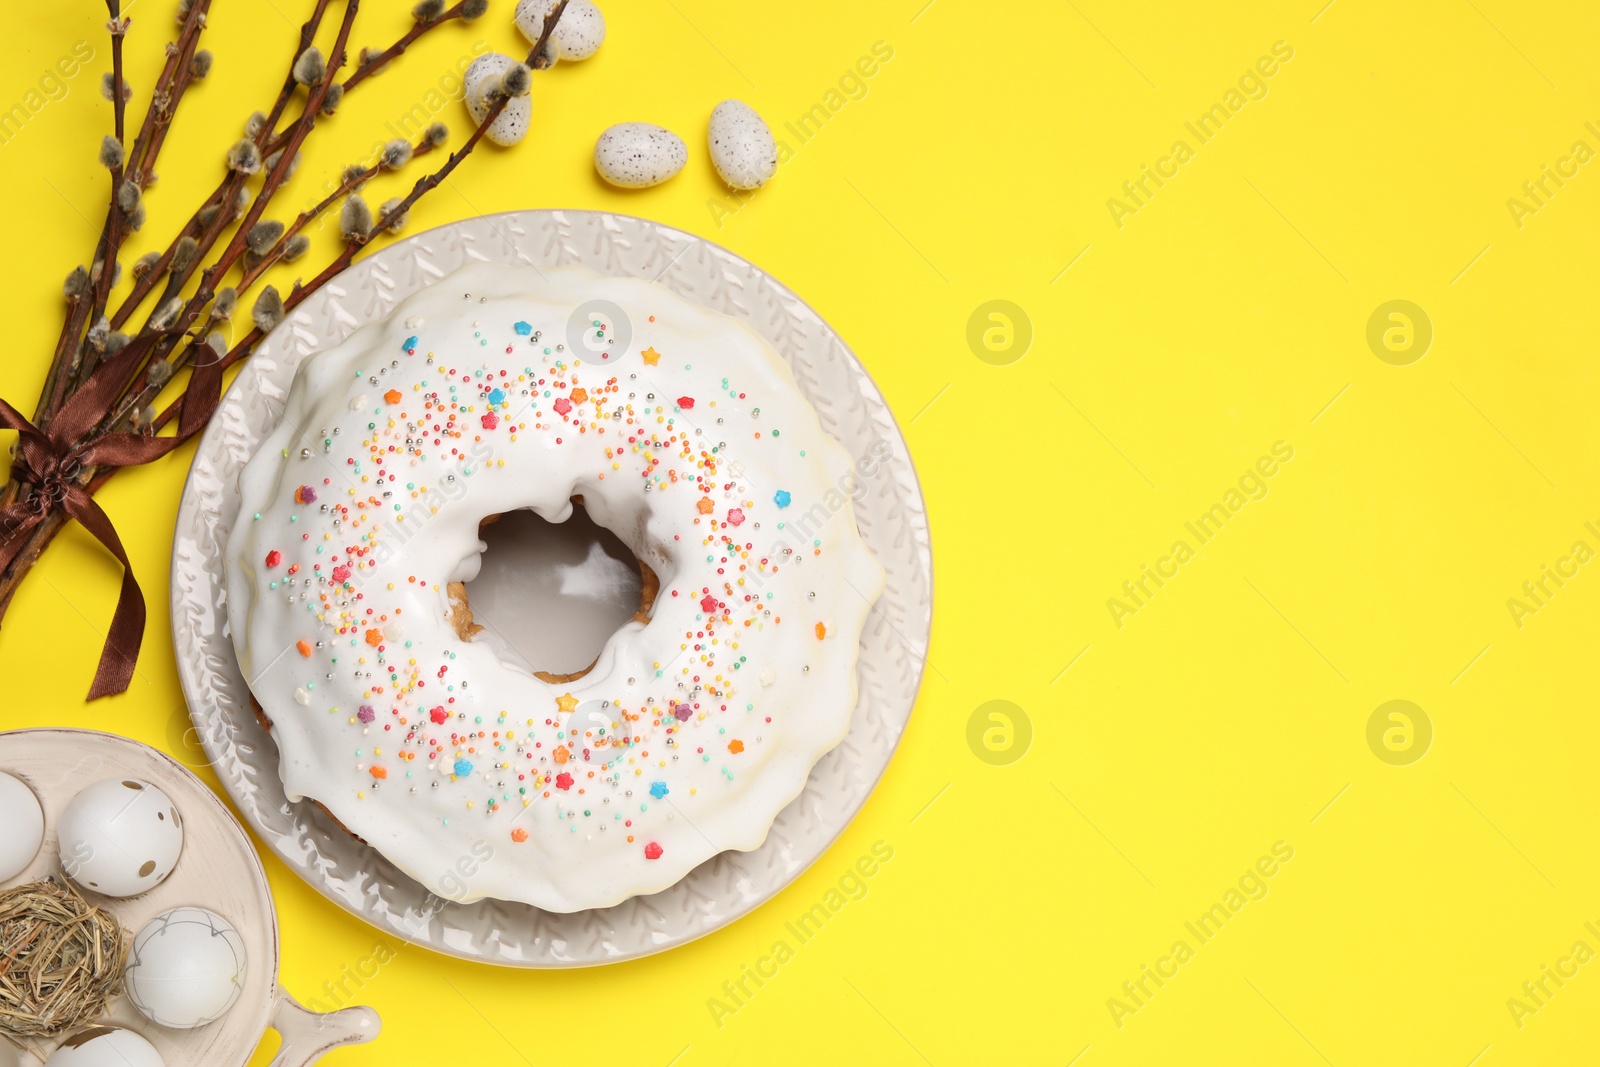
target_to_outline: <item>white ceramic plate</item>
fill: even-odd
[[[24,781],[41,801],[46,821],[46,839],[37,857],[18,877],[0,884],[2,890],[61,873],[56,826],[63,810],[80,789],[108,777],[137,778],[154,784],[166,794],[183,818],[185,844],[173,872],[159,886],[137,897],[118,900],[85,892],[86,898],[114,914],[130,936],[162,911],[181,906],[202,906],[221,915],[237,929],[247,949],[246,983],[237,1002],[220,1021],[192,1030],[166,1029],[147,1021],[122,996],[113,1000],[106,1021],[138,1032],[157,1048],[168,1067],[223,1067],[246,1064],[269,1026],[285,1039],[272,1067],[305,1067],[332,1047],[371,1040],[378,1032],[378,1017],[368,1008],[348,1008],[326,1016],[309,1013],[278,986],[279,941],[273,901],[261,862],[240,826],[214,794],[189,771],[164,754],[128,738],[85,730],[36,729],[0,733],[0,769]],[[54,1049],[55,1041],[29,1042],[38,1055],[20,1054],[0,1038],[0,1062],[36,1065]]]
[[[225,397],[200,443],[178,513],[172,571],[172,614],[179,671],[201,744],[239,809],[288,866],[329,898],[389,934],[447,954],[508,966],[559,967],[615,962],[665,950],[715,930],[770,899],[819,857],[858,812],[887,766],[907,722],[921,681],[931,623],[932,569],[925,507],[906,445],[880,393],[843,341],[796,295],[752,264],[699,237],[642,219],[590,212],[538,211],[484,216],[426,232],[372,254],[319,291],[264,341]],[[225,545],[238,513],[237,474],[281,416],[296,366],[310,353],[332,346],[362,326],[384,317],[395,303],[472,261],[541,266],[577,264],[600,273],[652,279],[690,300],[748,322],[787,360],[825,427],[861,461],[882,441],[892,454],[869,479],[855,514],[862,534],[888,572],[888,585],[861,639],[858,704],[847,739],[815,767],[804,792],[778,816],[764,845],[752,853],[725,853],[708,861],[671,889],[601,910],[562,915],[493,900],[463,906],[437,897],[339,828],[313,804],[288,802],[280,785],[275,744],[256,722],[226,627]]]

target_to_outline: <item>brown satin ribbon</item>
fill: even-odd
[[[31,496],[0,510],[0,572],[9,566],[20,553],[32,531],[51,513],[58,511],[81,523],[122,564],[124,571],[119,599],[88,699],[124,693],[132,680],[146,621],[145,600],[113,523],[78,480],[89,469],[104,471],[147,463],[171,452],[203,428],[220,400],[222,373],[218,356],[203,344],[196,351],[207,363],[195,369],[184,399],[176,435],[168,437],[131,433],[94,433],[138,371],[141,362],[159,338],[152,334],[138,338],[92,374],[42,430],[0,398],[0,428],[19,431],[12,477],[33,489]]]

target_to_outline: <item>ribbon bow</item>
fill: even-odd
[[[12,477],[34,491],[27,497],[0,510],[0,573],[7,569],[22,551],[31,532],[52,512],[60,511],[86,528],[124,566],[121,593],[88,699],[126,692],[132,678],[146,622],[145,600],[115,526],[85,487],[85,472],[103,472],[148,463],[171,452],[203,428],[220,400],[222,368],[209,345],[197,345],[196,353],[212,357],[195,370],[185,395],[176,436],[162,437],[141,433],[96,433],[160,337],[146,333],[107,361],[76,390],[42,430],[0,398],[0,428],[19,432]]]

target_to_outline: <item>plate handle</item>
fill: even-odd
[[[282,1036],[282,1045],[269,1067],[308,1067],[334,1048],[346,1045],[367,1043],[376,1038],[381,1030],[381,1020],[372,1008],[364,1006],[352,1007],[325,1014],[310,1011],[284,990],[280,989],[274,1006],[271,1025]]]

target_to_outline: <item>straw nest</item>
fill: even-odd
[[[129,943],[115,916],[88,903],[72,886],[47,879],[0,892],[0,1033],[16,1044],[23,1038],[49,1037],[93,1021],[104,1013],[109,1000],[122,992],[122,974]]]

